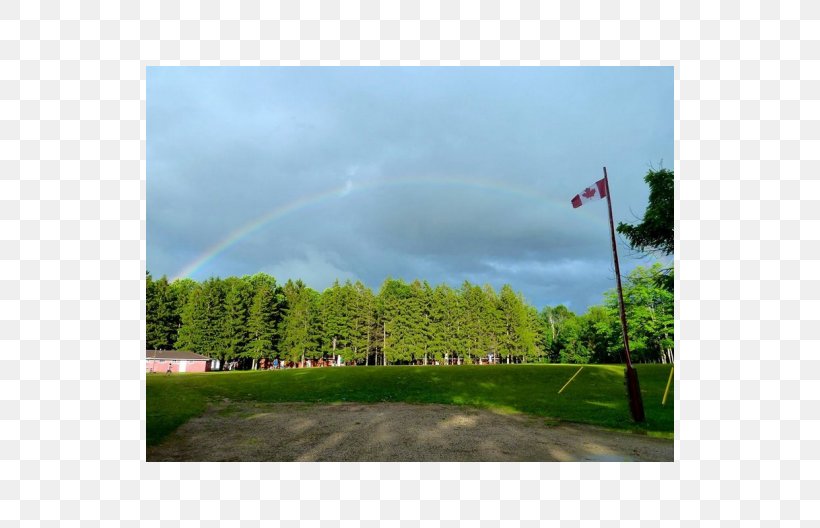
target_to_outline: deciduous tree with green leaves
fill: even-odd
[[[566,346],[568,339],[567,335],[569,330],[568,322],[577,316],[564,305],[559,305],[554,307],[544,307],[541,313],[541,317],[544,325],[543,344],[545,350],[549,361],[555,363],[560,362],[561,350]]]
[[[672,254],[674,250],[674,172],[667,169],[651,169],[644,178],[650,190],[647,208],[640,223],[634,225],[619,223],[617,228],[618,232],[626,238],[633,249],[645,254],[667,256]],[[658,285],[670,292],[674,291],[674,277],[672,265],[666,265],[655,276]]]
[[[659,262],[649,267],[638,266],[628,275],[623,286],[624,301],[628,323],[631,354],[635,362],[672,362],[674,358],[674,301],[672,292],[660,286],[658,276],[664,273],[664,268]],[[618,307],[616,293],[611,291],[606,294],[606,303],[613,320]]]
[[[656,252],[665,255],[671,255],[674,249],[674,172],[667,169],[652,170],[648,172],[644,179],[650,187],[649,202],[643,218],[639,224],[633,225],[622,223],[618,224],[617,231],[627,238],[632,248],[642,252],[649,253]]]

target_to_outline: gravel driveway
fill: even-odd
[[[363,404],[357,403],[325,404],[290,403],[271,404],[224,402],[185,424],[158,445],[147,449],[147,461],[507,461],[674,461],[674,441],[634,434],[620,433],[591,426],[568,424],[529,415],[513,415],[461,406],[394,403]]]

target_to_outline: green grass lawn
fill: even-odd
[[[242,371],[164,375],[148,373],[146,385],[147,405],[147,445],[154,445],[186,421],[203,413],[209,403],[223,400],[258,402],[396,402],[468,405],[507,412],[516,412],[672,438],[674,430],[673,388],[664,407],[661,403],[671,365],[637,365],[646,416],[645,424],[635,424],[630,418],[622,365],[588,365],[559,396],[558,391],[581,366],[575,365],[496,365],[492,366],[424,367],[360,367],[293,369],[278,371]]]

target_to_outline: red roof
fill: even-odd
[[[146,359],[173,360],[179,360],[198,361],[211,360],[211,358],[189,351],[167,350],[146,350]]]

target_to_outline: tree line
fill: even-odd
[[[169,282],[165,277],[155,280],[147,273],[146,320],[147,349],[188,349],[225,362],[240,359],[254,369],[261,358],[294,361],[341,355],[345,361],[368,365],[423,363],[525,362],[608,363],[624,362],[624,354],[616,291],[605,292],[603,302],[578,315],[562,305],[537,310],[506,284],[497,293],[490,285],[480,286],[465,281],[459,288],[387,278],[376,294],[360,282],[336,284],[320,293],[297,280],[280,285],[269,275],[209,279],[201,283],[186,279]],[[674,354],[673,268],[656,263],[649,267],[638,267],[626,277],[623,286],[632,362],[673,362]],[[618,231],[634,250],[645,255],[672,255],[674,248],[674,171],[651,168],[644,179],[650,189],[648,206],[639,224],[618,224]]]
[[[623,345],[615,291],[605,293],[603,302],[578,315],[562,305],[537,310],[507,284],[497,291],[489,285],[482,286],[465,281],[458,289],[442,284],[433,287],[425,281],[387,278],[376,293],[360,282],[335,283],[320,293],[299,280],[278,284],[275,278],[265,274],[241,277],[213,278],[204,281],[155,279],[147,272],[146,299],[146,348],[190,350],[219,360],[222,366],[231,361],[240,361],[245,368],[256,368],[261,359],[299,362],[341,356],[344,361],[361,365],[548,362],[557,363],[614,363],[623,362]],[[660,278],[668,277],[669,270],[657,264],[650,267],[638,267],[625,279],[624,293],[629,323],[632,360],[638,362],[670,362],[673,358],[673,294]]]

